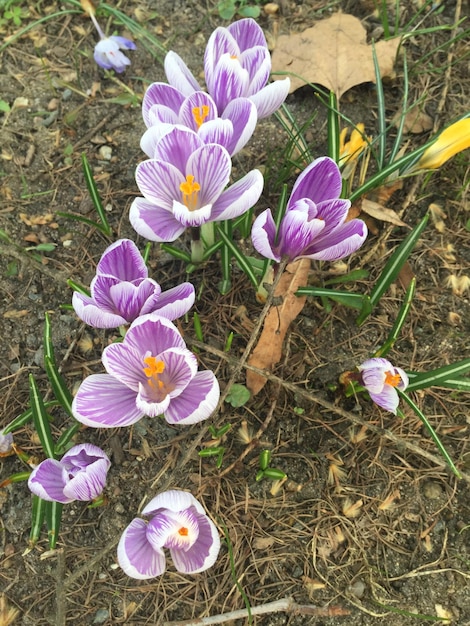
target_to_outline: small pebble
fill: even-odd
[[[99,148],[98,155],[99,153],[99,158],[102,160],[110,161],[112,156],[112,149],[110,146],[104,145]]]
[[[442,487],[436,482],[432,481],[427,481],[423,486],[423,495],[427,498],[431,500],[440,498],[443,493]]]
[[[105,622],[109,617],[109,611],[106,609],[98,609],[96,613],[92,623],[95,624],[101,624]]]

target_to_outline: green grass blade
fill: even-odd
[[[407,388],[408,391],[413,391],[427,388],[433,386],[445,386],[448,381],[456,383],[460,382],[457,379],[470,371],[470,357],[452,364],[424,373],[411,372],[410,382]],[[462,385],[465,389],[467,381],[463,380]]]
[[[63,504],[58,502],[46,502],[45,512],[47,529],[48,530],[49,548],[51,549],[55,549],[58,537],[61,521],[62,516]]]
[[[328,118],[328,156],[336,162],[334,163],[339,163],[339,139],[340,135],[339,118],[337,107],[337,100],[334,92],[330,91],[329,97]]]
[[[372,48],[375,76],[378,112],[378,122],[379,126],[378,139],[379,145],[377,158],[379,171],[382,171],[385,161],[387,134],[386,123],[385,98],[384,97],[383,86],[379,64],[375,47],[373,44]]]
[[[72,408],[72,395],[67,386],[64,379],[60,373],[56,365],[52,362],[48,356],[44,356],[44,360],[46,373],[52,388],[54,395],[60,404],[69,415],[69,416],[73,417]]]
[[[334,301],[349,307],[361,310],[364,303],[364,297],[363,295],[347,292],[342,292],[324,288],[310,287],[302,287],[297,290],[295,295],[298,296],[327,297]]]
[[[62,456],[66,452],[68,444],[76,433],[79,431],[82,425],[81,423],[75,421],[75,423],[66,430],[59,438],[55,446],[55,452],[57,456]]]
[[[231,288],[231,264],[232,254],[230,249],[227,245],[223,245],[221,249],[221,261],[222,279],[219,284],[219,292],[223,295],[229,292]],[[223,231],[225,238],[223,239],[224,243],[226,239],[233,242],[233,235],[231,222],[227,220],[221,223],[219,227],[220,231]]]
[[[29,542],[30,547],[34,547],[38,540],[40,536],[41,529],[43,525],[45,517],[46,507],[47,502],[44,500],[33,494],[32,497],[32,521]]]
[[[33,414],[31,408],[26,411],[18,416],[9,424],[3,429],[3,433],[7,434],[14,431],[23,426],[32,420],[33,420]],[[59,406],[59,402],[54,400],[44,403],[45,410],[52,407]]]
[[[340,284],[344,284],[361,280],[368,278],[369,274],[369,271],[364,269],[357,269],[345,274],[324,281],[324,285],[328,286],[333,285]]]
[[[29,374],[30,398],[30,402],[34,424],[46,456],[50,458],[55,458],[54,445],[47,412],[36,382],[33,375]]]
[[[410,283],[406,292],[404,301],[403,302],[398,313],[396,320],[389,335],[383,345],[374,355],[374,357],[383,357],[388,353],[395,343],[405,321],[409,312],[415,291],[416,283],[416,278],[414,277]]]
[[[204,252],[203,258],[203,262],[208,260],[212,255],[224,246],[224,242],[220,240],[218,241],[217,241],[212,245],[207,248]]]
[[[182,260],[188,263],[191,263],[191,256],[189,253],[168,244],[161,244],[161,249],[163,250],[172,256],[177,259]]]
[[[33,21],[23,28],[18,31],[14,34],[9,37],[7,41],[0,45],[0,53],[10,45],[20,38],[25,34],[39,25],[47,21],[57,18],[62,18],[67,15],[81,14],[84,10],[80,10],[80,3],[74,3],[79,9],[79,10],[69,10],[69,9],[53,13],[42,18]]]
[[[415,413],[425,426],[427,429],[436,446],[454,474],[457,478],[461,478],[461,474],[455,465],[435,431],[426,417],[408,395],[396,387],[396,389],[399,395],[410,407]]]
[[[71,279],[67,279],[67,285],[74,291],[76,291],[81,294],[89,297],[92,295],[91,294],[90,290],[77,283]]]
[[[98,214],[102,224],[99,227],[102,232],[108,236],[112,236],[112,230],[109,224],[105,210],[102,204],[100,196],[89,164],[85,153],[82,153],[81,157],[83,170],[85,181],[95,209]]]
[[[372,308],[376,306],[385,292],[396,279],[402,267],[408,258],[421,235],[429,219],[429,214],[426,214],[419,224],[415,228],[398,247],[386,264],[380,276],[374,286],[370,295],[370,302]],[[359,315],[356,321],[357,325],[361,325],[369,315],[364,312]]]
[[[51,331],[51,326],[49,314],[45,311],[44,339],[43,337],[44,354],[50,361],[52,365],[56,365],[54,352]]]
[[[251,266],[245,257],[242,253],[233,242],[233,241],[229,239],[223,230],[220,226],[216,224],[216,228],[218,233],[220,237],[223,241],[225,245],[229,248],[232,255],[236,260],[239,266],[242,270],[247,276],[256,290],[258,286],[256,276]]]
[[[85,217],[71,213],[57,211],[56,215],[75,221],[84,223],[101,231],[103,234],[108,235],[106,228],[100,223]]]
[[[396,137],[389,159],[389,163],[393,163],[397,155],[401,145],[408,104],[409,84],[406,51],[403,49],[403,89],[402,108]]]

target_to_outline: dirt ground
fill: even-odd
[[[385,295],[366,323],[358,329],[351,311],[337,304],[327,312],[318,300],[310,300],[287,337],[283,358],[263,392],[238,409],[226,403],[208,422],[188,428],[171,427],[162,420],[146,418],[131,428],[111,430],[81,429],[75,441],[96,443],[112,458],[104,507],[92,509],[81,503],[66,504],[57,550],[49,553],[46,532],[33,550],[28,550],[32,502],[25,482],[0,490],[0,588],[4,593],[0,624],[7,624],[6,606],[19,611],[14,623],[25,626],[102,624],[163,625],[253,607],[289,597],[304,608],[252,617],[256,626],[334,626],[405,625],[447,617],[453,624],[470,625],[470,457],[469,434],[470,397],[441,388],[413,394],[465,477],[459,481],[447,470],[421,422],[405,407],[405,420],[381,411],[364,398],[346,400],[338,385],[338,376],[368,358],[386,339],[404,295],[399,283]],[[45,311],[50,312],[56,357],[72,390],[89,373],[102,371],[99,355],[114,333],[86,328],[70,309],[69,277],[88,286],[104,248],[118,237],[130,237],[144,247],[128,223],[128,208],[138,192],[134,179],[135,165],[144,158],[138,143],[144,128],[138,103],[148,83],[164,79],[162,66],[137,38],[131,68],[114,80],[93,63],[92,51],[96,38],[91,23],[75,4],[40,2],[18,2],[21,25],[0,19],[0,35],[5,38],[46,17],[32,29],[1,44],[0,96],[13,110],[1,113],[0,210],[1,294],[0,341],[1,427],[5,426],[28,406],[28,373],[33,372],[46,399],[51,397],[43,367],[42,337]],[[445,212],[442,229],[430,223],[409,260],[419,285],[410,316],[389,358],[402,368],[423,371],[469,357],[470,292],[454,293],[448,283],[449,275],[470,275],[468,151],[450,161],[431,177],[410,178],[388,204],[413,228],[434,202]],[[188,489],[200,500],[220,529],[223,547],[215,567],[192,577],[180,575],[170,563],[163,577],[139,582],[125,576],[116,563],[116,545],[122,531],[150,497],[167,488]],[[420,99],[436,130],[467,111],[469,88],[468,20],[453,30],[441,30],[469,13],[468,3],[457,0],[424,12],[420,29],[405,44],[410,72],[410,101]],[[190,276],[198,295],[196,306],[204,332],[204,345],[196,346],[192,319],[179,321],[189,347],[197,349],[201,367],[214,369],[223,390],[234,372],[260,311],[246,277],[234,266],[232,290],[224,297],[219,293],[220,265],[216,257]],[[127,0],[116,7],[156,36],[164,48],[176,50],[199,75],[206,41],[214,28],[223,24],[212,0],[165,1]],[[259,19],[271,44],[278,33],[298,32],[341,9],[360,18],[370,35],[381,26],[369,1],[282,0],[278,16]],[[276,171],[287,139],[274,117],[260,123],[252,140],[234,161],[237,178],[254,167],[264,167],[269,178],[257,209],[277,205]],[[371,234],[363,250],[351,258],[348,269],[367,268],[371,277],[352,287],[366,293],[408,230],[370,220]],[[288,97],[287,105],[300,123],[317,113],[305,135],[315,156],[326,154],[326,112],[306,86]],[[88,157],[113,229],[112,239],[83,223],[57,215],[62,211],[96,219],[80,165],[83,151]],[[355,122],[365,122],[367,134],[378,132],[375,86],[368,84],[353,88],[341,100],[342,111]],[[166,289],[187,279],[185,265],[153,246],[150,258],[151,275]],[[259,453],[266,448],[272,451],[272,466],[283,470],[289,478],[274,495],[272,480],[256,481]],[[401,60],[384,86],[388,121],[398,112],[404,87]],[[197,456],[212,440],[207,426],[232,424],[223,444],[226,450],[220,469],[215,459]],[[42,451],[31,423],[15,434],[16,445],[41,460]],[[14,456],[0,460],[1,480],[26,467]],[[400,4],[400,25],[405,25],[422,2],[407,0]],[[51,426],[56,437],[69,425],[66,414],[56,409]],[[115,19],[100,17],[109,31],[127,32]],[[429,133],[407,135],[410,147],[422,145]],[[223,352],[229,332],[235,333],[230,352]],[[37,252],[38,244],[56,244],[50,252]],[[125,93],[125,104],[112,101]],[[467,29],[467,36],[447,43]],[[226,623],[249,624],[246,618]],[[244,383],[243,370],[235,382]]]

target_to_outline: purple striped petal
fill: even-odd
[[[65,503],[72,502],[75,498],[64,495],[64,488],[69,480],[67,471],[59,461],[52,459],[46,459],[35,468],[30,475],[28,481],[28,486],[32,493],[44,500]]]
[[[77,292],[73,292],[72,305],[78,317],[87,324],[96,328],[116,328],[127,323],[126,319],[120,315],[104,311],[95,304],[93,299]]]
[[[205,92],[199,91],[192,94],[184,100],[179,111],[179,118],[181,123],[196,132],[205,125],[209,121],[217,119],[218,115],[217,107],[210,95]]]
[[[147,121],[147,125],[148,129],[159,124],[169,124],[173,126],[179,123],[179,119],[178,115],[174,111],[169,108],[162,105],[153,105],[148,112]],[[149,156],[153,157],[153,154]],[[141,142],[142,145],[142,139]]]
[[[157,312],[152,314],[143,316],[134,321],[127,332],[123,343],[130,348],[143,357],[148,353],[154,356],[156,356],[171,348],[186,348],[186,345],[177,328],[169,319],[162,317]]]
[[[255,205],[262,193],[264,181],[262,174],[259,170],[252,170],[222,193],[213,206],[211,220],[218,221],[232,219],[241,215]]]
[[[165,72],[168,82],[185,96],[189,96],[195,91],[202,91],[197,81],[187,66],[178,54],[172,51],[167,53],[164,62],[164,66]]]
[[[80,422],[92,427],[112,428],[122,426],[128,426],[136,422],[143,417],[143,413],[136,408],[136,392],[130,389],[113,377],[107,374],[93,374],[83,381],[73,401],[72,410],[74,417]]]
[[[190,227],[198,227],[207,222],[210,221],[212,208],[212,204],[207,204],[191,211],[188,207],[180,202],[175,201],[173,204],[173,213],[175,217],[185,228]]]
[[[250,47],[259,46],[267,47],[265,36],[261,28],[255,20],[251,18],[243,18],[245,19],[238,20],[234,22],[227,27],[227,30],[232,36],[237,43],[239,48],[242,52]]]
[[[176,88],[166,83],[156,82],[149,86],[145,93],[142,104],[142,113],[145,124],[148,127],[154,124],[152,117],[151,111],[154,106],[162,106],[172,111],[177,120],[179,111],[185,99],[184,95]]]
[[[203,145],[203,141],[198,137],[197,133],[190,129],[182,126],[177,126],[163,136],[156,145],[155,154],[156,159],[170,163],[178,170],[184,174],[187,168],[188,157]],[[179,196],[182,196],[178,186]]]
[[[156,550],[152,548],[147,538],[147,523],[142,520],[135,518],[125,530],[119,542],[117,551],[118,563],[125,573],[132,578],[144,580],[158,576],[164,572],[166,567],[165,556],[162,549]]]
[[[185,228],[174,216],[172,211],[158,206],[141,198],[135,198],[130,208],[129,219],[132,226],[136,232],[150,241],[163,242],[170,242],[174,241],[184,232]]]
[[[271,259],[277,262],[281,262],[281,257],[275,248],[276,230],[276,226],[270,209],[267,209],[260,214],[255,220],[252,227],[251,237],[253,245],[260,255],[266,258]]]
[[[258,118],[262,119],[269,116],[273,113],[278,110],[287,97],[290,89],[290,78],[286,78],[282,80],[277,80],[267,85],[257,92],[249,96],[249,98],[255,105],[257,109]]]
[[[73,500],[86,501],[92,501],[102,493],[106,483],[107,473],[111,463],[107,457],[105,458],[99,458],[73,477],[64,488],[64,496],[72,498]]]
[[[144,360],[146,354],[146,350],[140,351],[136,350],[134,346],[130,346],[126,340],[121,343],[114,343],[104,348],[102,355],[102,361],[107,373],[118,381],[127,388],[134,391],[134,398],[139,390],[139,385],[145,382],[146,378],[144,372],[145,365]]]
[[[137,184],[144,197],[155,205],[167,210],[171,211],[172,206],[174,199],[181,198],[180,184],[184,182],[184,177],[181,172],[175,166],[170,163],[159,160],[149,159],[138,164],[135,175]]]
[[[205,513],[204,509],[197,499],[189,492],[178,490],[168,490],[157,495],[148,503],[142,511],[142,515],[148,516],[156,513],[162,509],[168,509],[171,511],[178,512],[190,507],[195,507],[196,511],[203,514]]]
[[[97,266],[96,270],[97,274],[104,274],[116,277],[118,279],[131,282],[138,279],[147,278],[148,271],[144,261],[135,243],[128,239],[120,239],[109,246],[103,254]]]
[[[231,147],[234,143],[234,131],[232,122],[230,120],[218,118],[218,119],[207,122],[202,125],[198,133],[199,136],[205,144],[217,144],[223,147],[231,154]]]
[[[216,407],[220,396],[220,391],[218,382],[212,371],[203,371],[197,373],[181,395],[173,399],[165,413],[165,420],[171,424],[193,424],[206,419],[212,414]]]
[[[151,417],[157,417],[164,414],[168,407],[172,399],[168,395],[157,401],[147,397],[148,390],[147,385],[141,384],[136,399],[136,405],[143,415]]]
[[[198,197],[198,208],[214,203],[222,193],[230,178],[231,168],[231,161],[229,153],[221,146],[214,144],[204,145],[192,153],[188,160],[186,172],[187,175],[193,175],[196,182],[200,184],[200,189]]]
[[[369,394],[374,403],[386,410],[391,412],[396,415],[399,402],[399,397],[397,392],[395,388],[389,385],[385,385],[380,393],[374,393],[369,391]]]
[[[258,117],[255,104],[246,98],[238,98],[229,103],[223,112],[222,119],[230,120],[233,126],[233,131],[231,139],[228,145],[222,144],[232,156],[240,151],[244,147],[251,137],[256,127]]]
[[[250,96],[260,91],[266,84],[269,78],[271,67],[271,59],[269,51],[266,48],[258,46],[259,47],[253,47],[242,53],[239,59],[242,66],[244,68],[248,71],[249,77],[249,85],[247,91],[242,95]]]
[[[158,122],[156,125],[152,126],[145,131],[141,138],[140,145],[141,149],[152,159],[155,158],[155,153],[157,145],[161,138],[176,127],[174,123],[170,123]]]
[[[176,531],[177,531],[180,526],[171,513],[164,510],[159,512],[148,522],[146,536],[147,536],[147,540],[154,550],[159,550],[164,547],[170,535]]]
[[[219,111],[223,111],[230,102],[235,99],[247,95],[250,79],[248,71],[243,68],[239,60],[228,54],[224,54],[220,58],[215,68],[213,77],[214,83],[210,89],[208,85],[209,91],[215,102]]]
[[[196,514],[198,529],[198,535],[197,540],[188,550],[180,550],[170,547],[170,552],[176,569],[180,572],[188,574],[193,574],[204,571],[213,565],[217,559],[220,549],[220,539],[217,529],[214,524],[206,515]]]
[[[211,35],[207,44],[204,57],[204,70],[208,92],[212,93],[215,86],[216,79],[214,74],[216,66],[221,56],[227,53],[232,56],[237,57],[241,53],[238,45],[228,30],[222,27],[218,27]]]
[[[325,228],[323,232],[323,236],[327,236],[332,231],[344,223],[348,215],[348,212],[351,205],[350,200],[339,199],[321,202],[315,206],[314,217],[325,221]],[[313,215],[311,210],[309,216]]]
[[[288,210],[285,214],[280,226],[278,239],[278,243],[275,247],[281,257],[288,256],[291,261],[306,254],[312,244],[325,228],[325,223],[323,220],[314,218],[309,220],[306,213],[298,210]]]
[[[288,209],[298,200],[305,198],[309,199],[317,205],[321,202],[332,199],[337,199],[341,193],[342,185],[342,180],[340,170],[334,161],[328,157],[320,157],[312,162],[300,175],[294,185],[288,204]]]
[[[161,293],[158,299],[158,304],[156,308],[148,311],[143,308],[142,315],[153,311],[157,311],[159,315],[168,319],[173,320],[183,316],[188,312],[193,305],[195,300],[195,293],[194,286],[190,283],[186,282]]]
[[[197,512],[188,509],[176,513],[170,512],[165,513],[174,520],[174,529],[167,537],[165,543],[165,547],[170,549],[170,551],[173,555],[173,550],[178,552],[182,551],[186,551],[190,549],[198,539],[199,533],[199,527],[198,518],[200,517]],[[205,518],[205,515],[201,517]]]
[[[367,228],[364,222],[361,220],[354,219],[336,228],[334,231],[323,237],[319,236],[300,256],[308,257],[312,259],[328,261],[335,261],[343,258],[358,250],[364,242],[367,236]]]

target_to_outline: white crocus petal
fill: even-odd
[[[285,78],[287,79],[274,81],[266,86],[258,92],[248,97],[256,105],[258,116],[258,120],[269,116],[277,110],[286,99],[290,88],[290,78]]]
[[[119,542],[117,551],[118,561],[119,565],[127,575],[133,578],[143,580],[153,578],[160,575],[165,571],[166,565],[165,556],[162,549],[158,550],[152,548],[147,538],[147,524],[142,520],[135,518],[125,530]]]
[[[172,51],[167,53],[164,62],[165,73],[170,84],[172,86],[179,90],[184,96],[188,96],[197,91],[201,91],[201,88],[194,76],[180,56],[176,53]]]
[[[160,509],[168,509],[171,511],[181,511],[190,507],[195,507],[199,513],[205,513],[204,509],[197,499],[188,492],[180,490],[168,490],[157,495],[146,505],[142,511],[142,515],[147,516],[152,515]]]

